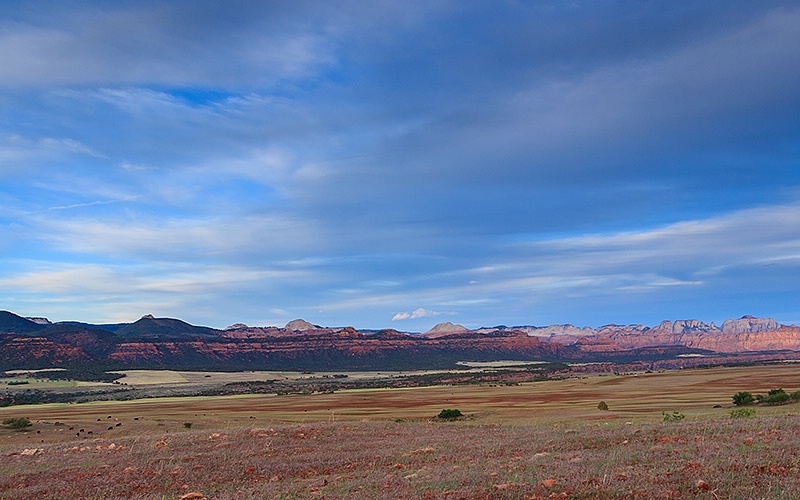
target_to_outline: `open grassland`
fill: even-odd
[[[85,387],[101,385],[100,384],[74,381],[60,380],[51,380],[44,378],[28,377],[21,379],[18,377],[0,377],[0,388],[5,389],[17,389],[21,390],[30,389],[42,389],[65,388],[85,386]]]
[[[32,444],[7,454],[0,466],[0,498],[37,499],[178,498],[193,491],[214,499],[269,498],[549,498],[683,498],[795,498],[800,484],[800,438],[795,417],[760,417],[751,419],[698,421],[639,425],[531,426],[464,425],[460,423],[321,423],[210,429],[189,429],[159,433],[127,434],[52,444]]]
[[[158,414],[164,406],[177,418],[194,419],[197,415],[215,413],[225,420],[236,421],[254,416],[260,421],[275,423],[345,420],[425,419],[445,407],[456,407],[490,423],[540,423],[602,419],[655,421],[661,418],[661,411],[679,411],[691,418],[705,418],[727,414],[732,395],[741,390],[757,393],[780,387],[790,390],[800,390],[800,364],[682,370],[660,373],[644,373],[621,375],[597,375],[515,385],[475,385],[410,388],[350,390],[328,394],[262,395],[227,397],[163,399],[113,403],[83,403],[80,412],[101,416],[110,411],[133,415]],[[279,379],[321,378],[325,373],[303,374],[295,372],[240,372],[230,373],[138,370],[128,372],[121,381],[131,386],[149,387],[194,385]],[[72,405],[50,405],[47,414],[63,419],[75,412]],[[386,377],[387,373],[348,373],[348,378]],[[609,405],[610,411],[599,413],[595,407],[602,400]],[[13,413],[28,410],[9,408],[0,412]]]
[[[35,424],[26,431],[0,429],[0,499],[55,498],[176,498],[196,490],[209,498],[545,498],[553,496],[564,498],[796,498],[800,482],[800,405],[757,407],[754,418],[731,419],[731,396],[742,389],[759,394],[780,386],[789,391],[800,390],[800,365],[778,365],[757,367],[720,368],[633,375],[611,375],[504,386],[446,386],[406,389],[356,390],[326,394],[175,398],[0,408],[0,420],[26,416]],[[431,421],[442,408],[458,408],[469,417],[452,423]],[[662,422],[662,412],[686,414],[681,422]],[[596,408],[601,399],[610,406],[607,412]]]
[[[270,371],[217,372],[161,370],[125,370],[117,372],[126,375],[118,382],[133,386],[158,385],[173,384],[180,385],[205,384],[212,383],[261,382],[273,380],[309,380],[345,376],[349,379],[360,380],[417,376],[453,372],[449,370],[417,370],[395,371],[348,371],[326,372]],[[491,363],[462,363],[472,369],[460,370],[460,373],[477,373],[489,368],[542,364],[542,362],[493,362]]]

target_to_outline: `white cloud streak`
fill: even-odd
[[[416,319],[446,315],[455,315],[458,313],[452,312],[443,312],[428,310],[423,308],[419,308],[411,312],[404,312],[396,313],[392,319],[392,321],[395,321],[411,319]]]

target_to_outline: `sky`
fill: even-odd
[[[800,325],[800,3],[768,1],[384,1],[19,1],[0,3],[0,309],[57,321],[132,322],[146,313],[219,328],[235,323],[280,326],[298,317],[319,325],[423,331],[445,320],[467,326],[655,324],[665,319],[698,319],[708,322],[750,314]]]

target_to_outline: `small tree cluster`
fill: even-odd
[[[776,404],[786,402],[790,399],[790,395],[785,392],[782,388],[768,390],[768,395],[757,395],[756,398],[759,402]]]
[[[740,391],[732,397],[734,405],[740,406],[753,403],[778,404],[787,403],[793,401],[800,401],[800,391],[795,391],[790,394],[785,392],[782,388],[770,389],[767,394],[758,394],[754,395],[746,391]]]

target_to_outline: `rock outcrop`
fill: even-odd
[[[466,332],[469,330],[465,327],[458,324],[454,324],[450,322],[444,322],[436,325],[427,332],[424,333],[423,336],[429,338],[438,338],[444,336]]]
[[[738,320],[730,319],[725,320],[722,325],[722,332],[726,334],[757,333],[777,331],[781,325],[771,318],[756,318],[752,316],[744,316]]]
[[[236,330],[246,329],[249,328],[248,325],[241,323],[236,323],[234,324],[229,326],[225,328],[225,331]]]
[[[53,324],[48,318],[42,317],[29,317],[25,319],[27,319],[35,323],[40,325],[44,325],[48,326]]]
[[[593,335],[586,336],[581,343],[582,348],[596,352],[601,350],[634,349],[663,346],[679,346],[725,353],[735,353],[761,351],[800,350],[800,336],[796,327],[783,326],[771,318],[757,318],[750,316],[745,316],[737,320],[726,320],[721,328],[712,323],[707,323],[697,320],[689,320],[663,321],[657,326],[650,328],[640,325],[623,326],[609,325],[598,328]]]
[[[297,319],[286,323],[285,330],[292,331],[300,331],[300,332],[304,331],[317,329],[316,326],[302,319]]]
[[[714,332],[719,330],[714,323],[707,324],[698,320],[678,320],[674,322],[667,320],[663,321],[656,327],[652,330],[666,332],[674,334],[682,334],[698,332]]]
[[[580,338],[589,335],[595,334],[595,330],[588,327],[579,327],[569,324],[553,325],[542,327],[531,326],[517,327],[513,327],[513,329],[525,332],[529,336],[553,338],[565,337]]]
[[[683,354],[723,353],[727,356],[775,356],[774,351],[788,351],[780,356],[800,357],[800,337],[800,327],[781,325],[773,319],[748,316],[723,322],[722,327],[696,320],[663,321],[653,328],[642,325],[607,325],[594,329],[569,325],[507,327],[503,326],[473,330],[448,322],[437,325],[425,334],[415,335],[392,330],[360,331],[353,327],[322,328],[303,320],[290,321],[285,327],[251,327],[239,323],[223,330],[194,326],[180,320],[147,316],[131,324],[111,325],[116,330],[110,332],[99,325],[65,322],[49,325],[39,324],[6,311],[0,311],[0,369],[33,368],[60,366],[77,368],[114,369],[159,367],[163,368],[331,370],[350,369],[409,369],[453,366],[457,361],[528,360],[592,361],[675,360],[678,364]]]

